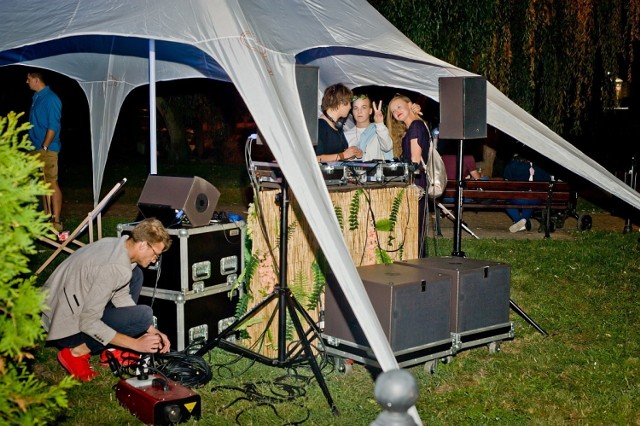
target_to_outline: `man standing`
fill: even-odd
[[[44,208],[46,214],[50,214],[55,229],[59,232],[64,228],[61,222],[62,194],[58,181],[58,157],[61,147],[60,137],[62,104],[60,98],[47,86],[42,72],[29,72],[26,82],[31,90],[35,92],[32,99],[29,120],[33,127],[29,131],[29,138],[35,149],[36,154],[44,164],[44,176],[45,182],[49,183],[53,191],[52,196],[45,197]]]
[[[80,248],[59,265],[47,280],[42,289],[46,294],[45,308],[40,319],[47,333],[47,345],[59,348],[57,358],[64,368],[77,379],[90,382],[97,374],[91,368],[89,362],[91,354],[100,354],[110,345],[140,353],[167,353],[170,348],[169,338],[154,327],[151,306],[137,304],[143,282],[143,273],[139,267],[145,268],[158,261],[161,254],[171,246],[170,236],[159,220],[151,218],[144,220],[134,227],[130,236],[105,238]]]

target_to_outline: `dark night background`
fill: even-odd
[[[633,157],[638,155],[638,133],[640,125],[635,98],[625,99],[626,109],[602,111],[599,119],[586,125],[582,135],[563,135],[567,140],[612,172],[624,171],[630,167]],[[91,167],[91,155],[88,104],[83,92],[75,81],[63,75],[46,71],[49,86],[58,94],[63,103],[62,132],[63,151],[60,157],[61,168],[83,166]],[[135,89],[124,102],[117,124],[110,150],[108,163],[126,160],[148,167],[148,155],[139,149],[140,144],[148,146],[148,86]],[[157,96],[206,92],[224,115],[220,118],[232,128],[239,128],[238,123],[246,119],[246,106],[231,83],[198,79],[157,83]],[[0,115],[5,116],[9,111],[24,112],[23,120],[27,120],[32,94],[25,81],[28,68],[21,66],[0,66],[0,77],[5,85],[0,95]],[[245,135],[254,131],[250,128],[239,130],[231,135],[237,139],[233,144],[239,151],[234,155],[229,155],[228,148],[214,147],[203,160],[215,163],[242,162],[242,151]],[[417,96],[417,100],[423,107],[427,120],[437,120],[438,104],[422,96]],[[370,88],[363,88],[371,97],[390,98],[397,88]],[[158,127],[159,149],[162,149],[162,118],[158,113]],[[475,149],[476,157],[481,149]]]

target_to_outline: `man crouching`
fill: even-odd
[[[74,377],[83,381],[90,381],[98,374],[90,368],[89,359],[92,354],[106,354],[107,346],[116,346],[119,354],[124,348],[137,353],[167,353],[170,348],[169,338],[153,326],[153,314],[151,306],[136,305],[144,282],[141,267],[145,268],[159,259],[160,255],[171,246],[171,238],[161,222],[155,219],[145,219],[133,228],[131,235],[118,238],[105,238],[82,247],[60,264],[45,283],[42,289],[47,295],[41,321],[48,334],[47,345],[59,348],[57,358],[64,368]]]

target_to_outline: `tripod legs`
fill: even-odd
[[[300,306],[296,299],[289,297],[287,300],[287,307],[292,321],[300,339],[301,339],[304,352],[316,379],[334,415],[340,414],[331,396],[319,366],[311,349],[310,342],[307,337],[306,332],[303,330],[301,322],[296,313],[296,311],[301,312],[306,319],[311,320],[302,306]],[[315,326],[311,321],[312,327],[316,333]]]
[[[301,305],[297,301],[287,286],[287,265],[288,207],[287,184],[283,178],[280,205],[280,221],[281,225],[280,240],[279,284],[271,294],[248,312],[241,318],[235,321],[216,338],[211,340],[198,350],[196,354],[202,356],[215,346],[227,349],[232,352],[260,362],[266,365],[277,366],[285,368],[304,361],[308,362],[321,389],[334,415],[339,413],[330,394],[324,378],[311,349],[310,342],[319,337],[319,332],[313,320]],[[277,314],[278,322],[278,354],[277,359],[273,359],[224,339],[234,333],[237,326],[244,323],[270,304],[274,299],[278,302],[265,327],[265,330],[269,329]],[[297,332],[300,343],[295,345],[287,352],[286,348],[287,339],[286,330],[287,312]],[[305,332],[303,328],[298,314],[299,312],[311,328]],[[304,354],[303,358],[299,357],[300,352],[298,347],[301,343]]]
[[[549,334],[543,329],[531,318],[511,299],[509,300],[510,308],[512,309],[528,323],[538,331],[541,335],[546,336]]]
[[[331,396],[319,366],[311,349],[311,341],[319,337],[319,331],[312,319],[287,288],[277,288],[275,291],[257,305],[243,317],[237,320],[224,330],[215,338],[208,341],[195,354],[202,356],[212,349],[217,346],[242,356],[268,365],[286,368],[304,361],[308,362],[315,377],[334,415],[339,415],[338,410]],[[235,333],[237,327],[248,320],[271,303],[275,298],[279,303],[266,324],[267,329],[271,324],[276,316],[281,320],[283,312],[285,320],[287,312],[301,342],[286,353],[282,350],[279,351],[277,359],[273,359],[227,340],[225,339]],[[310,329],[304,331],[298,312],[309,325]],[[283,336],[279,336],[279,348],[286,343]],[[304,353],[304,358],[299,358],[300,353],[299,348],[300,344]],[[286,324],[280,323],[278,327],[283,328]]]

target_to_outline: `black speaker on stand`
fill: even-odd
[[[462,213],[463,193],[462,189],[463,151],[463,141],[467,139],[482,139],[487,137],[486,79],[478,76],[466,76],[462,77],[439,77],[440,120],[439,127],[439,139],[459,139],[456,174],[458,184],[456,190],[456,212],[453,256],[465,257],[461,249]]]
[[[479,76],[465,76],[461,77],[439,77],[440,122],[439,127],[439,139],[459,139],[456,170],[457,182],[455,208],[456,209],[453,256],[464,257],[464,253],[461,248],[462,232],[463,180],[463,141],[469,139],[482,139],[487,137],[487,99],[486,78]],[[546,332],[517,305],[511,298],[509,302],[511,308],[542,335],[547,336]]]

